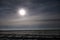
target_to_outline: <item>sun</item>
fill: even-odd
[[[24,16],[26,13],[27,12],[23,9],[21,9],[17,12],[22,16]]]

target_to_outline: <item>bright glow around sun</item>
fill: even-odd
[[[21,9],[18,11],[21,16],[24,16],[26,13],[27,12],[23,9]]]

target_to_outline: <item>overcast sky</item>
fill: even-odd
[[[42,30],[51,29],[49,30],[54,29],[60,29],[60,0],[0,0],[0,30],[6,29],[7,30]],[[19,15],[18,11],[22,8],[26,10],[26,14],[23,18],[21,15]]]

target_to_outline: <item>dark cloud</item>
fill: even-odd
[[[3,27],[2,26],[0,26],[0,28],[3,28],[4,29],[5,28],[5,29],[9,29],[10,26],[12,28],[13,27],[14,28],[13,26],[19,25],[21,27],[21,24],[23,27],[22,29],[25,29],[23,25],[26,25],[28,29],[28,24],[32,29],[34,29],[34,27],[37,27],[38,30],[40,28],[42,27],[44,29],[44,28],[60,28],[60,25],[59,25],[60,24],[60,0],[0,0],[0,25],[3,25]],[[18,9],[20,9],[20,8],[25,8],[27,10],[27,13],[28,15],[25,16],[24,18],[21,18],[21,16],[19,16],[19,14],[17,13]],[[6,27],[8,25],[9,27]],[[23,21],[20,21],[23,20]],[[51,21],[53,21],[51,22]],[[41,26],[41,25],[43,25]],[[34,26],[35,25],[35,26]],[[5,27],[4,26],[5,26]],[[12,26],[12,27],[11,26]],[[36,28],[35,29],[36,29]]]

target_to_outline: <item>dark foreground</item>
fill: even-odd
[[[60,30],[7,30],[3,31],[5,30],[0,30],[0,40],[60,40],[59,37],[60,39]]]

